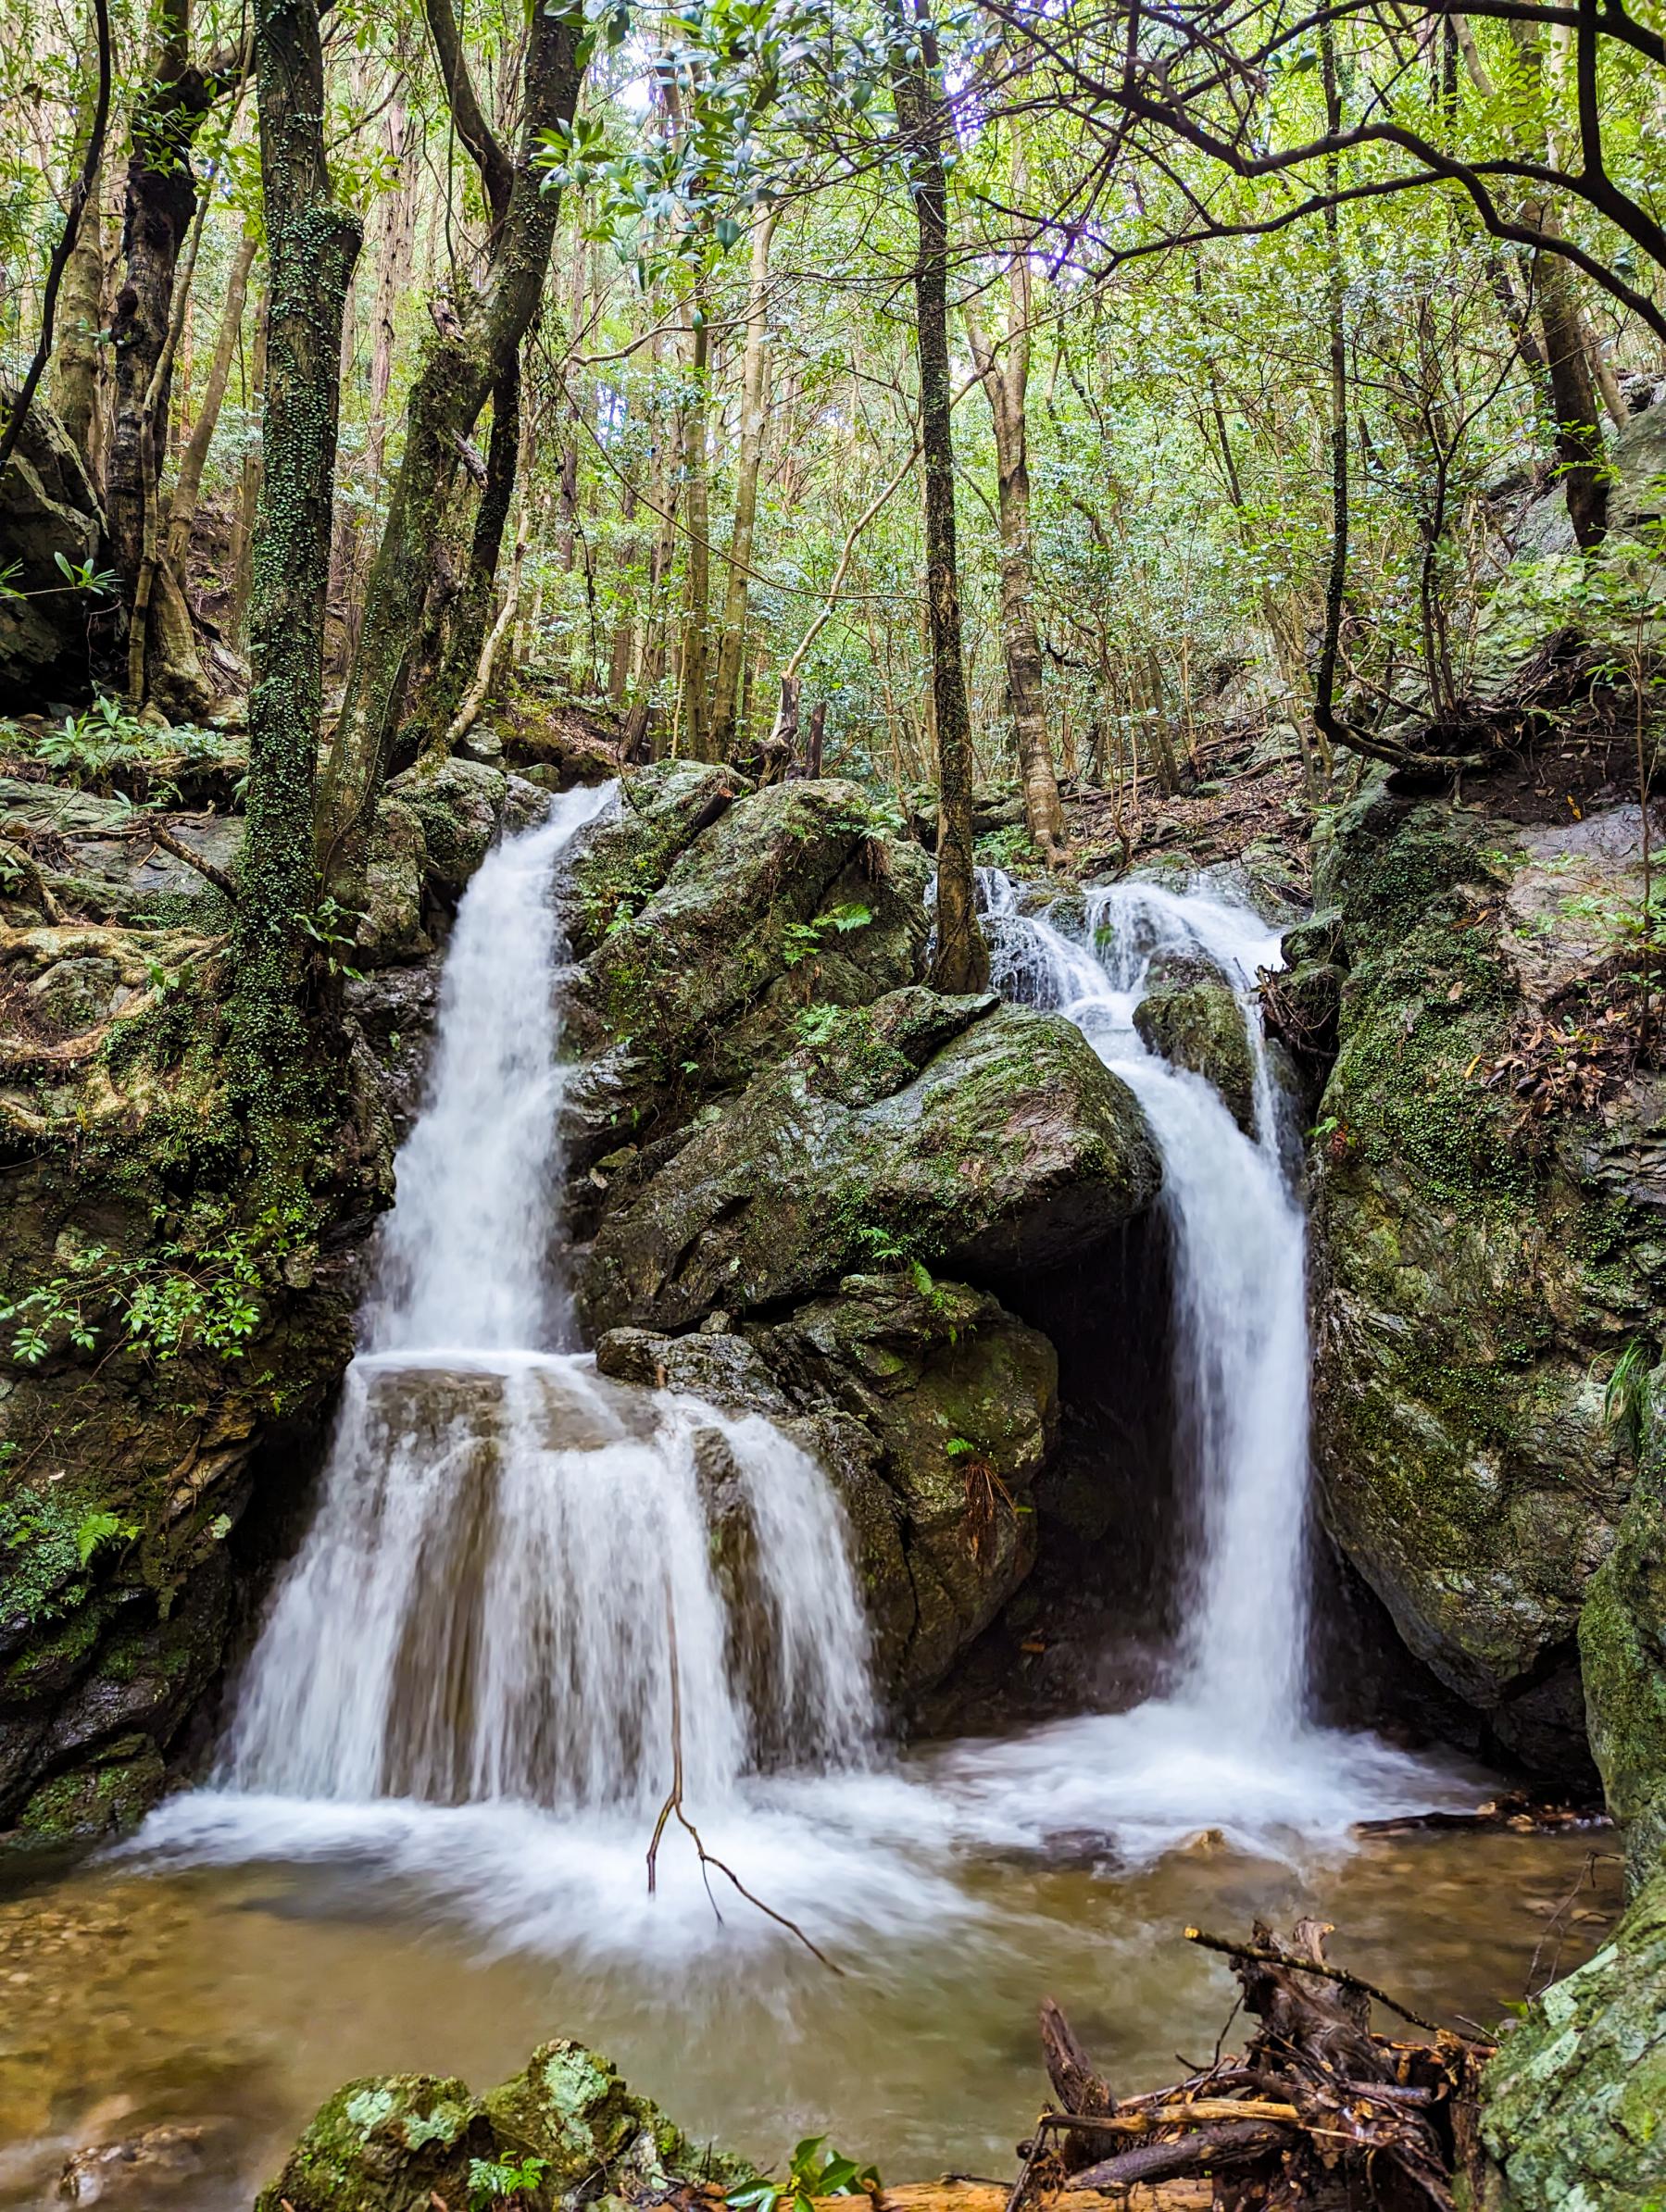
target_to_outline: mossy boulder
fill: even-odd
[[[1255,1069],[1242,1007],[1230,985],[1218,977],[1204,976],[1171,983],[1149,993],[1135,1008],[1134,1026],[1148,1049],[1178,1067],[1196,1073],[1212,1085],[1241,1129],[1253,1136],[1255,1122]]]
[[[1481,2080],[1480,2135],[1490,2164],[1475,2197],[1475,2212],[1656,2212],[1666,2196],[1666,1874],[1659,1872],[1645,1887],[1606,1943],[1585,1964],[1547,1989],[1507,2036]]]
[[[1666,1131],[1659,1083],[1638,1078],[1592,1107],[1533,1117],[1496,1072],[1568,975],[1546,970],[1542,950],[1570,877],[1548,863],[1579,847],[1583,826],[1532,832],[1446,806],[1397,797],[1374,778],[1321,838],[1315,888],[1341,922],[1326,928],[1346,963],[1337,1056],[1320,1107],[1314,1215],[1316,1445],[1327,1521],[1340,1546],[1383,1599],[1409,1646],[1482,1717],[1485,1737],[1544,1778],[1568,1781],[1589,1773],[1575,1630],[1589,1581],[1608,1554],[1635,1469],[1628,1442],[1604,1418],[1604,1379],[1630,1338],[1659,1342],[1666,1323],[1666,1247],[1658,1180],[1647,1167]]]
[[[658,782],[645,824],[621,817],[577,858],[568,895],[578,951],[592,944],[569,993],[570,1031],[588,1061],[568,1095],[572,1155],[582,1170],[602,1154],[686,1124],[708,1096],[734,1092],[792,1044],[800,1017],[818,1005],[862,1006],[918,978],[929,926],[922,901],[931,864],[877,823],[862,791],[838,780],[773,785],[724,801],[724,786],[705,776]],[[633,889],[664,869],[663,881],[645,892]],[[672,858],[669,848],[679,835],[688,839]]]
[[[422,927],[422,892],[427,861],[426,836],[418,811],[398,799],[384,797],[378,806],[364,880],[362,914],[355,933],[358,962],[369,969],[420,960],[431,949]]]
[[[557,894],[563,932],[574,956],[581,959],[593,953],[616,921],[627,919],[661,887],[682,852],[752,786],[733,768],[680,759],[658,762],[634,771],[622,782],[619,810],[589,833],[565,870]]]
[[[1138,1103],[1066,1020],[1003,1006],[942,1044],[915,1074],[905,1052],[871,1056],[874,1081],[849,1097],[850,1056],[804,1048],[760,1074],[733,1104],[693,1133],[639,1195],[604,1218],[580,1282],[581,1307],[594,1332],[627,1322],[682,1330],[718,1307],[743,1313],[800,1298],[877,1257],[899,1255],[981,1281],[1054,1264],[1095,1245],[1155,1200],[1161,1170]],[[886,1010],[875,1007],[869,1038]]]
[[[1649,1871],[1666,1836],[1666,1365],[1648,1376],[1637,1410],[1641,1461],[1637,1480],[1621,1519],[1614,1548],[1588,1582],[1579,1630],[1588,1732],[1610,1809],[1627,1831],[1633,1868]]]
[[[527,827],[540,819],[549,805],[547,794],[495,767],[457,756],[425,758],[389,781],[385,795],[410,812],[421,828],[428,881],[454,904],[500,832]]]
[[[684,2136],[654,2104],[631,2093],[610,2061],[572,2042],[561,2039],[541,2046],[521,2074],[478,2098],[460,2079],[411,2075],[372,2077],[347,2083],[322,2106],[275,2179],[257,2199],[260,2212],[430,2212],[436,2200],[457,2212],[478,2201],[505,2201],[519,2187],[516,2202],[541,2212],[570,2211],[598,2200],[627,2206],[659,2204],[677,2187],[696,2183],[733,2183],[749,2171],[742,2163]]]

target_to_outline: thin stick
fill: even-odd
[[[1407,2021],[1438,2034],[1446,2031],[1439,2024],[1408,2009],[1376,1985],[1347,1970],[1297,1956],[1271,1945],[1236,1943],[1209,1934],[1193,1926],[1184,1931],[1185,1940],[1225,1956],[1324,1978],[1372,1998]]]
[[[668,1581],[666,1596],[670,1687],[673,1772],[670,1788],[658,1814],[646,1856],[648,1893],[656,1893],[658,1854],[667,1825],[673,1816],[695,1845],[704,1879],[708,1868],[714,1868],[727,1878],[744,1899],[793,1935],[830,1971],[843,1978],[843,1969],[814,1943],[798,1924],[755,1895],[726,1863],[708,1850],[683,1806],[683,1774],[680,1672],[674,1608]],[[713,1898],[713,1911],[720,1926],[723,1918]]]

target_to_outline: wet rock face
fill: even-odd
[[[875,1671],[883,1694],[904,1706],[933,1685],[1023,1581],[1036,1556],[1033,1488],[1054,1446],[1058,1418],[1058,1359],[1046,1337],[1015,1318],[992,1296],[917,1270],[846,1276],[832,1293],[802,1303],[783,1318],[670,1337],[625,1327],[599,1339],[597,1363],[606,1375],[692,1392],[727,1409],[767,1414],[827,1467],[846,1506],[857,1572],[873,1632]]]
[[[1206,975],[1171,982],[1148,994],[1134,1011],[1134,1026],[1150,1051],[1203,1078],[1215,1088],[1240,1128],[1253,1137],[1255,1122],[1255,1071],[1243,1011],[1230,985],[1217,977]]]
[[[1483,2077],[1480,2132],[1491,2163],[1480,2197],[1481,2212],[1653,2212],[1666,2194],[1666,2131],[1660,2126],[1666,2095],[1666,1872],[1647,1885],[1606,1944],[1582,1967],[1547,1990],[1508,2036]]]
[[[91,596],[63,590],[56,556],[77,567],[96,561],[106,533],[98,499],[79,454],[43,394],[36,394],[18,448],[0,481],[0,537],[7,563],[19,563],[14,593],[0,600],[0,712],[32,707],[44,697],[72,699],[83,696],[90,681],[86,641],[87,615],[103,603]],[[0,405],[8,412],[17,394],[7,386],[0,388]]]
[[[741,2162],[688,2140],[653,2103],[631,2093],[610,2061],[568,2040],[543,2044],[521,2074],[479,2098],[459,2080],[411,2075],[370,2078],[347,2084],[323,2106],[278,2176],[257,2201],[260,2212],[428,2212],[436,2199],[458,2212],[482,2194],[551,2212],[597,2200],[627,2206],[660,2204],[680,2183],[733,2184],[748,2171]]]
[[[1532,1116],[1516,1092],[1486,1078],[1579,972],[1578,921],[1594,897],[1622,910],[1635,862],[1622,824],[1532,830],[1389,794],[1376,779],[1338,819],[1315,868],[1319,903],[1339,911],[1328,945],[1346,962],[1337,1057],[1320,1107],[1314,1212],[1316,1442],[1325,1512],[1333,1535],[1384,1603],[1409,1648],[1478,1713],[1501,1750],[1547,1780],[1571,1781],[1588,1771],[1576,1628],[1592,1578],[1610,1552],[1636,1468],[1627,1436],[1604,1418],[1604,1381],[1628,1341],[1660,1342],[1666,1311],[1666,1178],[1660,1168],[1666,1104],[1657,1079],[1626,1079],[1596,1104]],[[1571,906],[1573,949],[1546,956]]]
[[[688,1390],[782,1421],[831,1471],[846,1503],[883,1690],[905,1704],[935,1682],[1022,1581],[1036,1555],[1031,1489],[1052,1452],[1057,1425],[1057,1362],[1049,1342],[997,1304],[1003,1283],[1093,1254],[1155,1203],[1161,1169],[1136,1101],[1068,1022],[983,996],[941,997],[919,981],[926,932],[923,857],[872,820],[860,792],[835,781],[746,790],[721,769],[667,763],[633,781],[631,803],[578,856],[562,896],[570,941],[581,956],[569,1032],[585,1056],[569,1100],[576,1122],[570,1218],[590,1240],[576,1272],[576,1298],[605,1372]]]

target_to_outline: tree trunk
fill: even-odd
[[[935,43],[924,0],[913,0],[914,23],[908,24],[899,2],[891,69],[898,124],[908,147],[908,169],[919,238],[914,280],[923,461],[927,586],[940,811],[937,882],[937,944],[932,980],[935,989],[954,994],[982,991],[988,981],[990,956],[977,919],[971,804],[972,763],[958,577],[947,306],[947,214],[943,138],[945,125]]]
[[[1313,719],[1322,745],[1347,741],[1334,712],[1335,683],[1349,555],[1349,438],[1347,365],[1345,314],[1347,276],[1343,265],[1337,208],[1333,198],[1324,214],[1328,259],[1326,297],[1331,373],[1332,543],[1325,594],[1323,630],[1315,685]],[[1336,74],[1334,25],[1327,21],[1319,31],[1319,49],[1329,132],[1340,128],[1340,105]],[[1335,160],[1332,157],[1326,189],[1335,192]],[[1313,785],[1311,761],[1305,761],[1309,794]]]
[[[444,312],[409,397],[403,457],[380,545],[367,584],[362,630],[325,771],[319,818],[319,841],[328,873],[341,866],[349,879],[359,871],[362,844],[401,708],[445,528],[447,493],[460,444],[470,435],[491,393],[514,364],[543,294],[560,203],[535,162],[546,132],[571,120],[582,72],[578,29],[570,16],[535,12],[524,52],[521,144],[487,280],[458,315]]]
[[[159,0],[156,45],[132,117],[122,240],[123,268],[110,326],[114,366],[114,412],[107,475],[107,521],[114,561],[131,602],[144,554],[145,490],[144,444],[147,433],[160,453],[170,406],[169,379],[165,375],[146,406],[168,335],[178,261],[197,207],[190,160],[191,146],[219,87],[190,61],[188,0]]]
[[[1021,245],[1008,268],[1008,325],[1005,364],[999,363],[969,308],[966,322],[980,379],[989,401],[996,443],[1000,539],[1000,612],[1003,649],[1029,835],[1049,869],[1060,867],[1068,856],[1065,828],[1047,730],[1041,651],[1033,615],[1033,569],[1026,411],[1033,296],[1029,258]],[[1013,133],[1012,198],[1024,206],[1029,187],[1017,120],[1008,126]]]
[[[319,897],[313,843],[316,765],[321,708],[325,606],[339,401],[340,337],[348,284],[361,238],[358,220],[332,199],[323,137],[325,101],[318,0],[257,0],[255,38],[261,170],[270,283],[263,471],[255,554],[246,834],[242,863],[232,1014],[239,1078],[244,1089],[257,1154],[283,1187],[299,1185],[314,1131],[307,1073],[312,1044],[302,1014],[310,918]]]
[[[231,557],[232,582],[232,633],[240,649],[246,647],[253,578],[253,544],[262,477],[264,426],[248,445],[243,461]],[[269,284],[257,306],[244,406],[257,419],[262,417],[267,369],[267,343],[270,308]]]
[[[690,330],[689,392],[683,417],[683,476],[686,492],[687,547],[685,556],[683,620],[680,674],[686,712],[687,753],[696,760],[715,757],[710,740],[710,705],[708,687],[709,594],[709,512],[708,462],[708,334],[705,321],[703,287],[697,286],[686,310]]]
[[[417,719],[417,745],[425,752],[448,750],[447,732],[478,669],[491,617],[498,561],[515,492],[521,444],[521,377],[517,362],[495,386],[485,478],[477,506],[469,558],[461,589],[450,611],[443,660],[428,685]]]
[[[738,689],[745,647],[746,611],[755,532],[758,480],[768,420],[768,271],[776,217],[767,210],[758,217],[752,237],[735,503],[713,704],[712,751],[719,760],[733,757]]]
[[[103,328],[104,234],[101,183],[96,178],[85,199],[74,243],[66,260],[51,376],[52,403],[67,432],[81,456],[95,489],[103,486],[105,456],[100,403],[100,333]]]
[[[244,315],[248,280],[257,248],[257,240],[252,235],[241,241],[231,269],[222,316],[200,409],[184,451],[169,503],[164,559],[182,582],[207,459],[221,408]]]

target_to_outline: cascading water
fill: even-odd
[[[983,875],[996,986],[1012,997],[1056,1009],[1077,1026],[1138,1097],[1164,1163],[1163,1201],[1172,1248],[1174,1391],[1182,1460],[1196,1489],[1201,1522],[1177,1696],[1236,1735],[1287,1741],[1305,1718],[1307,1627],[1308,1349],[1305,1306],[1305,1227],[1283,1101],[1275,1082],[1253,996],[1259,969],[1279,964],[1278,939],[1250,910],[1207,894],[1132,882],[1087,893],[1079,935],[1070,935],[1041,913],[1021,913],[1014,886],[996,870]],[[1133,1020],[1154,964],[1161,956],[1204,964],[1235,992],[1254,1069],[1253,1131],[1243,1131],[1210,1083],[1149,1052]]]
[[[315,1522],[280,1586],[243,1681],[213,1787],[165,1803],[134,1846],[154,1860],[344,1862],[407,1881],[493,1947],[539,1951],[590,1973],[590,2002],[616,2002],[644,1962],[784,1941],[778,1922],[750,1912],[719,1921],[693,1852],[664,1861],[650,1897],[641,1858],[679,1746],[686,1797],[708,1844],[776,1912],[862,1955],[971,1941],[986,1907],[966,1862],[1096,1836],[1125,1865],[1147,1864],[1208,1827],[1246,1851],[1287,1860],[1342,1839],[1354,1819],[1447,1797],[1450,1785],[1373,1740],[1317,1729],[1305,1718],[1306,1358],[1301,1206],[1280,1151],[1280,1106],[1249,998],[1276,945],[1255,918],[1216,899],[1132,885],[1094,894],[1074,933],[1029,912],[1003,877],[985,878],[997,979],[1011,996],[1065,1012],[1138,1094],[1163,1155],[1175,1281],[1175,1396],[1198,1493],[1202,1536],[1174,1688],[1130,1712],[1064,1720],[1004,1741],[952,1743],[888,1763],[875,1756],[865,1632],[838,1505],[822,1470],[767,1420],[733,1418],[695,1399],[611,1385],[571,1343],[559,1232],[558,943],[549,888],[563,850],[608,797],[577,793],[486,861],[462,903],[446,965],[428,1103],[407,1144]],[[1255,1056],[1254,1135],[1245,1135],[1210,1086],[1146,1052],[1132,1016],[1159,952],[1205,956],[1239,993]]]
[[[574,1352],[558,1247],[560,1063],[555,998],[559,953],[550,881],[564,848],[609,802],[605,791],[568,794],[543,826],[498,846],[463,899],[444,975],[429,1099],[397,1161],[398,1201],[382,1232],[366,1350],[351,1367],[316,1521],[279,1590],[246,1672],[220,1768],[226,1789],[318,1801],[520,1802],[565,1811],[648,1809],[666,1791],[676,1733],[689,1795],[708,1806],[726,1802],[760,1755],[850,1761],[863,1749],[871,1718],[863,1628],[834,1497],[816,1464],[762,1418],[733,1419],[695,1400],[611,1386]]]

